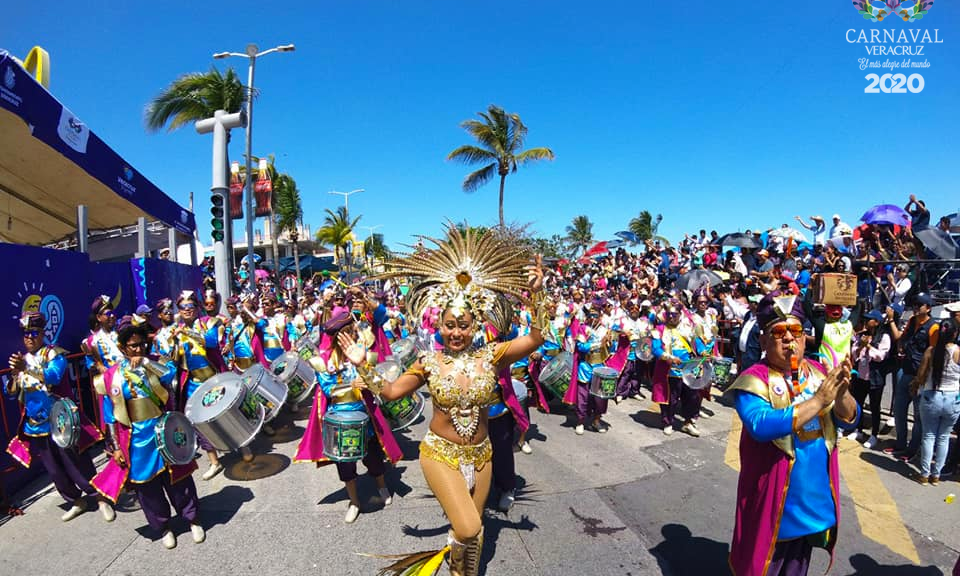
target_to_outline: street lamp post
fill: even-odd
[[[327,193],[331,194],[340,195],[344,197],[344,202],[345,202],[344,206],[348,216],[349,215],[348,206],[348,199],[350,195],[357,193],[364,192],[364,189],[356,189],[349,192],[330,191]]]
[[[291,52],[295,50],[294,44],[279,46],[260,52],[255,44],[247,44],[246,53],[222,52],[213,55],[213,59],[221,59],[233,56],[249,58],[247,107],[246,118],[246,173],[245,177],[246,199],[246,213],[247,259],[252,272],[254,266],[253,257],[253,235],[254,201],[252,171],[252,137],[253,115],[254,85],[254,72],[257,58],[275,52]]]

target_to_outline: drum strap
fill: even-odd
[[[125,378],[135,390],[137,394],[150,400],[157,406],[162,406],[165,402],[161,400],[157,394],[151,388],[137,373],[124,369],[123,374]],[[135,421],[137,421],[131,411],[130,416]]]

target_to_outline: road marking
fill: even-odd
[[[864,449],[859,443],[841,440],[841,446],[839,454],[841,475],[854,502],[854,507],[862,534],[916,564],[920,563],[919,555],[899,513],[896,503],[880,479],[877,466],[866,461],[860,456]]]
[[[738,472],[740,471],[739,446],[742,423],[737,414],[734,410],[732,413],[730,432],[729,430],[725,454],[724,461],[727,466]]]

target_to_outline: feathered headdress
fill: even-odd
[[[530,254],[527,248],[514,241],[509,241],[493,231],[478,234],[468,227],[463,231],[451,222],[447,222],[446,238],[440,239],[424,236],[420,238],[434,244],[436,248],[419,250],[388,262],[389,270],[378,278],[412,277],[420,281],[407,297],[408,307],[416,317],[421,317],[427,307],[436,307],[444,310],[451,309],[457,317],[466,312],[491,322],[501,333],[509,328],[512,318],[512,306],[505,296],[510,295],[520,299],[527,288],[526,266],[530,263]]]

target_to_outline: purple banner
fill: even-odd
[[[126,162],[30,75],[17,64],[8,53],[0,51],[0,106],[23,119],[32,129],[32,135],[66,157],[117,194],[138,207],[152,217],[187,234],[192,234],[196,226],[194,215],[180,206]]]
[[[168,297],[174,299],[183,290],[194,290],[199,292],[202,286],[202,274],[199,267],[180,264],[166,260],[144,259],[131,259],[130,266],[136,302],[134,307],[145,304],[153,308],[159,299]]]

